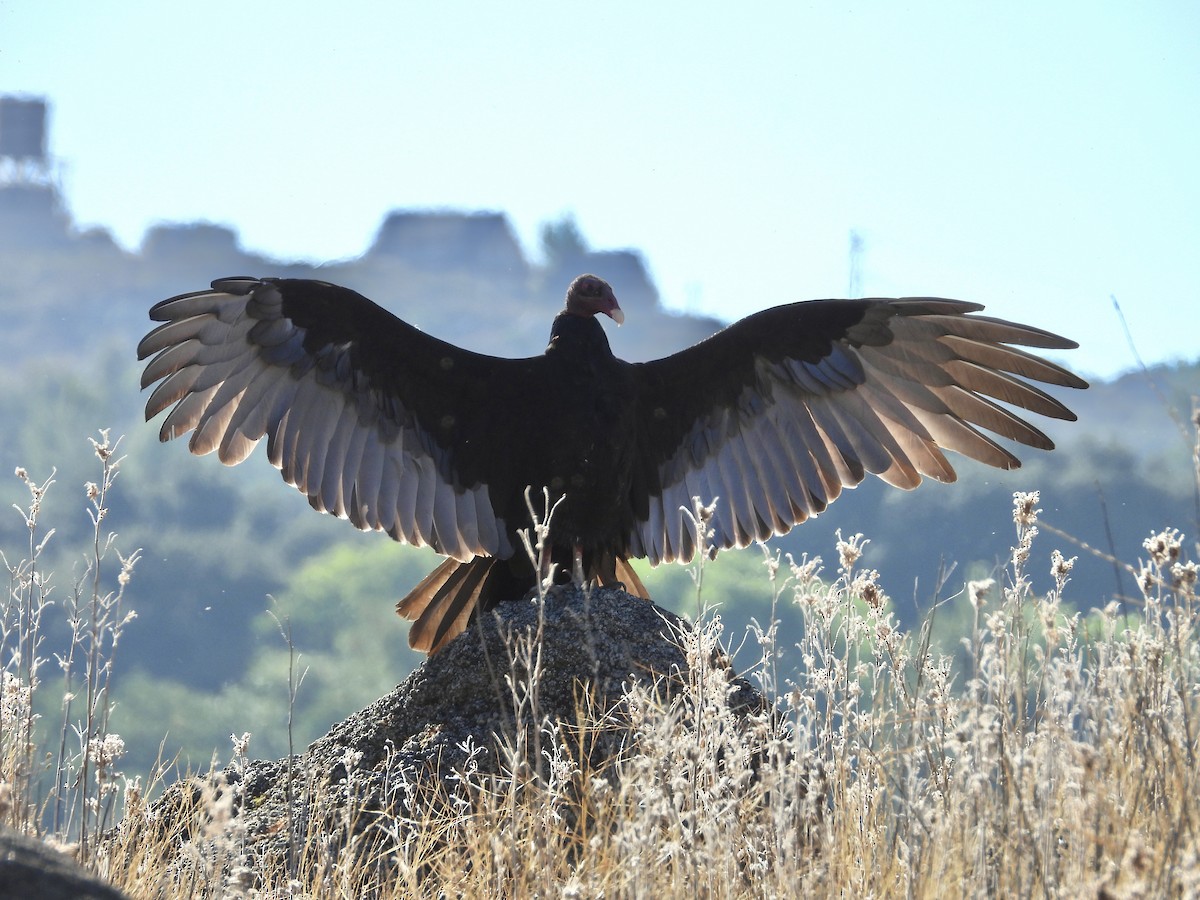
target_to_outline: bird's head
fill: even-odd
[[[565,309],[568,314],[585,317],[601,313],[609,316],[620,326],[624,320],[624,314],[617,302],[614,292],[608,283],[595,275],[583,274],[574,279],[567,291]]]

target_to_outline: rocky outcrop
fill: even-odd
[[[125,895],[80,866],[69,856],[53,848],[43,841],[4,828],[0,833],[0,900],[121,900]]]
[[[543,605],[530,601],[503,605],[422,665],[393,692],[344,720],[295,758],[232,765],[213,779],[176,785],[155,806],[152,816],[184,845],[213,840],[215,831],[236,835],[234,842],[257,871],[319,841],[333,858],[349,841],[377,852],[379,840],[398,840],[403,823],[435,803],[463,801],[463,773],[504,775],[543,763],[538,741],[551,741],[550,723],[565,723],[568,733],[584,709],[608,713],[613,727],[590,733],[585,752],[597,768],[631,740],[630,730],[622,725],[622,699],[629,685],[641,684],[668,698],[683,688],[688,665],[677,636],[690,625],[652,603],[617,590],[596,590],[587,595],[574,588],[556,589]],[[745,681],[729,677],[730,705],[735,709],[764,710],[763,698]]]

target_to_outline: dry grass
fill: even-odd
[[[728,673],[720,663],[721,621],[713,615],[680,639],[693,665],[687,692],[670,700],[644,689],[631,692],[623,719],[583,707],[576,723],[544,723],[538,747],[510,746],[508,777],[486,777],[468,763],[449,794],[399,778],[390,786],[406,814],[373,824],[395,847],[382,857],[361,841],[339,857],[333,849],[358,815],[352,802],[333,832],[294,836],[291,854],[268,871],[255,868],[221,776],[197,778],[191,831],[167,830],[149,814],[141,789],[115,773],[116,736],[104,734],[104,654],[116,641],[120,597],[93,581],[100,606],[76,633],[93,634],[85,684],[68,681],[68,693],[87,697],[87,715],[65,715],[61,743],[48,799],[37,799],[38,768],[46,750],[35,745],[33,696],[50,689],[39,675],[38,635],[46,598],[38,591],[36,527],[31,527],[31,564],[10,566],[13,586],[5,609],[3,719],[0,789],[5,823],[77,843],[83,860],[133,897],[562,896],[587,897],[863,896],[1180,897],[1200,896],[1200,620],[1194,556],[1173,529],[1149,537],[1135,567],[1141,596],[1082,615],[1065,605],[1072,561],[1055,554],[1049,575],[1026,570],[1038,529],[1037,494],[1014,497],[1016,544],[1003,584],[973,583],[966,590],[975,617],[966,641],[971,671],[956,674],[950,659],[930,647],[929,628],[906,634],[891,617],[859,536],[838,542],[836,574],[824,579],[820,559],[767,560],[778,603],[798,606],[807,626],[798,648],[779,648],[770,629],[755,635],[763,654],[753,673],[780,709],[747,721],[728,707]],[[631,736],[618,756],[596,770],[587,763],[589,741],[614,728]],[[517,714],[536,722],[536,683],[512,687]],[[96,844],[121,792],[124,814],[116,839]],[[352,799],[359,788],[350,758],[346,788]]]

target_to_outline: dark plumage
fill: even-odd
[[[190,450],[236,465],[266,436],[270,462],[320,510],[450,557],[398,604],[401,615],[414,620],[409,643],[432,652],[466,627],[476,609],[525,595],[537,577],[517,534],[530,524],[523,490],[565,498],[553,517],[552,560],[569,573],[577,556],[587,579],[646,593],[626,559],[645,556],[651,563],[691,559],[698,548],[682,508],[719,498],[712,524],[715,549],[738,547],[788,531],[871,473],[908,490],[926,476],[949,482],[956,477],[942,450],[952,450],[999,468],[1015,468],[1020,461],[985,432],[1047,450],[1053,442],[1006,406],[1073,421],[1074,414],[1028,381],[1084,389],[1086,383],[1064,369],[1011,345],[1065,350],[1077,345],[1043,330],[977,315],[978,304],[931,298],[836,300],[793,303],[751,315],[685,351],[652,362],[632,364],[614,358],[596,313],[624,319],[609,284],[587,274],[572,282],[544,354],[520,360],[476,354],[426,335],[349,289],[311,280],[230,278],[155,305],[149,315],[161,323],[139,345],[144,387],[158,383],[147,402],[147,420],[169,409],[159,436],[165,441],[191,431]]]

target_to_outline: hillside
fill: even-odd
[[[486,352],[515,355],[539,353],[569,277],[590,270],[611,280],[630,318],[627,327],[611,331],[615,351],[633,359],[655,357],[693,343],[720,327],[716,321],[668,313],[662,308],[644,260],[634,251],[591,251],[569,220],[547,228],[542,262],[531,262],[502,213],[396,211],[385,220],[366,255],[320,266],[267,259],[242,249],[233,230],[217,225],[163,225],[151,231],[136,254],[121,250],[104,231],[77,232],[53,188],[0,189],[0,309],[7,326],[0,334],[0,470],[24,466],[37,481],[58,473],[42,509],[44,527],[57,529],[43,563],[55,573],[59,602],[69,593],[90,534],[79,486],[97,479],[87,437],[103,427],[123,436],[124,461],[106,525],[119,533],[122,550],[144,549],[126,598],[138,616],[122,637],[118,666],[131,692],[126,708],[145,711],[149,695],[179,713],[173,697],[203,698],[210,707],[250,709],[280,668],[278,632],[266,612],[281,597],[298,623],[299,649],[315,661],[313,729],[398,679],[414,664],[390,605],[430,569],[428,557],[403,553],[387,540],[317,515],[259,459],[228,471],[211,458],[191,459],[182,445],[159,446],[155,428],[142,423],[134,347],[149,325],[145,310],[162,297],[204,286],[213,277],[237,272],[319,277],[352,286],[438,336]],[[1199,530],[1192,459],[1191,397],[1200,391],[1200,368],[1192,364],[1131,373],[1069,398],[1080,422],[1053,424],[1056,453],[1022,452],[1026,466],[1008,474],[963,464],[960,482],[901,493],[873,481],[847,493],[828,512],[772,543],[783,552],[832,556],[836,530],[870,538],[865,564],[878,570],[900,620],[910,626],[937,600],[959,593],[965,580],[999,573],[1012,544],[1011,494],[1040,489],[1045,523],[1125,561],[1136,559],[1147,534],[1174,525],[1193,537]],[[1046,573],[1052,548],[1079,555],[1067,601],[1084,610],[1134,592],[1129,574],[1057,537],[1046,534],[1036,547],[1031,571]],[[718,560],[727,627],[735,636],[753,616],[763,622],[771,615],[770,592],[753,550]],[[341,629],[348,624],[347,605],[374,621],[375,650],[346,652]],[[664,604],[690,609],[690,583],[680,569],[659,573],[654,590]],[[0,548],[14,561],[30,546],[26,524],[14,513],[0,519]],[[189,710],[175,728],[207,748],[233,724],[192,729],[203,717]],[[0,483],[4,507],[28,504],[27,488],[10,477]],[[368,659],[377,668],[367,675],[346,666]],[[163,708],[143,720],[161,733]]]

